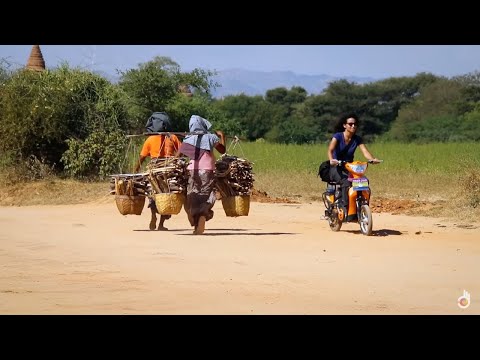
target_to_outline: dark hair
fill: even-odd
[[[346,124],[348,119],[350,118],[354,118],[358,128],[359,122],[359,118],[357,114],[353,113],[343,113],[339,118],[335,127],[335,131],[338,132],[342,132],[345,130],[344,129],[343,125]]]

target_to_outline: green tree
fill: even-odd
[[[307,92],[303,87],[297,86],[293,86],[287,93],[286,97],[284,98],[284,102],[290,106],[294,106],[293,105],[302,103],[306,100],[307,96]]]
[[[10,76],[10,72],[9,67],[10,69],[10,63],[4,59],[0,59],[0,84],[3,84]]]
[[[305,101],[307,97],[307,91],[302,87],[294,86],[288,91],[284,86],[266,91],[265,101],[269,104],[269,108],[273,115],[270,122],[270,128],[265,134],[266,139],[273,142],[290,143],[301,143],[309,141],[313,138],[310,127],[306,126],[308,120],[303,120],[303,112],[296,113],[298,109]]]
[[[235,135],[239,135],[248,139],[253,140],[264,137],[266,133],[270,128],[272,123],[272,116],[275,111],[275,105],[266,102],[262,96],[257,96],[251,97],[244,94],[228,96],[221,100],[215,102],[214,106],[225,115],[224,117],[232,127],[231,131],[235,131]]]
[[[212,129],[222,129],[224,132],[229,130],[226,119],[223,113],[213,105],[210,97],[205,94],[199,93],[195,93],[191,98],[182,94],[178,94],[170,101],[165,110],[168,113],[172,120],[174,131],[189,131],[189,120],[192,115],[198,115],[209,120],[212,124]]]
[[[461,100],[457,101],[455,105],[459,114],[463,114],[474,111],[477,105],[480,101],[480,71],[476,71],[461,76],[453,77],[452,80],[459,83],[464,86],[461,91],[462,95]]]
[[[480,141],[480,102],[477,103],[475,107],[471,112],[465,114],[460,117],[460,124],[456,124],[459,125],[460,134],[459,136],[460,140],[473,141]]]
[[[461,83],[444,78],[436,81],[424,87],[422,91],[413,102],[400,109],[397,119],[394,122],[390,131],[387,135],[387,139],[392,139],[402,141],[423,141],[446,140],[453,129],[459,116],[457,103],[461,100],[464,87]],[[437,134],[440,131],[445,134]],[[437,128],[434,129],[436,123]]]
[[[265,98],[266,101],[272,104],[281,104],[281,105],[285,104],[285,99],[287,96],[288,92],[287,88],[283,87],[280,87],[272,89],[266,91]]]
[[[131,130],[134,132],[141,132],[148,118],[153,112],[160,111],[165,111],[174,102],[178,100],[177,96],[186,87],[193,90],[194,93],[203,93],[207,95],[218,85],[210,79],[215,73],[210,71],[199,69],[195,69],[190,72],[181,72],[180,66],[168,57],[156,57],[148,62],[140,64],[138,68],[125,71],[119,71],[121,78],[119,84],[128,96],[128,107],[131,120]]]
[[[125,129],[127,125],[127,114],[124,102],[123,93],[116,87],[100,76],[82,70],[69,68],[67,64],[63,64],[60,68],[38,72],[22,69],[15,72],[6,80],[0,90],[0,150],[6,153],[26,159],[32,155],[43,160],[49,165],[55,164],[59,169],[63,168],[60,159],[67,146],[66,140],[70,138],[85,139],[93,130],[106,131],[111,131],[115,129]]]
[[[317,141],[329,141],[331,133],[342,130],[335,128],[337,120],[341,114],[349,112],[356,112],[361,118],[359,132],[368,142],[374,137],[389,130],[392,122],[396,118],[401,107],[413,101],[420,94],[423,87],[439,79],[431,74],[421,73],[414,77],[391,78],[375,82],[360,85],[343,79],[331,82],[327,88],[320,95],[308,97],[305,101],[304,116],[311,118],[308,122],[315,133]]]

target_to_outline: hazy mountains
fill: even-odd
[[[310,94],[319,94],[328,86],[329,82],[341,79],[345,79],[351,82],[355,82],[361,84],[378,80],[370,77],[361,77],[349,76],[339,77],[322,74],[323,75],[307,75],[299,74],[289,71],[276,71],[270,72],[254,71],[242,69],[229,69],[218,71],[217,75],[212,78],[212,80],[222,85],[213,92],[213,96],[217,98],[221,98],[228,95],[237,95],[243,93],[250,96],[257,95],[265,95],[266,91],[272,89],[279,87],[285,87],[289,89],[293,86],[298,86],[302,87]],[[96,73],[106,78],[115,84],[119,79],[118,75],[114,75],[101,71],[96,71]]]
[[[242,69],[227,69],[229,70],[218,71],[217,75],[212,79],[222,85],[214,91],[213,96],[219,98],[229,95],[236,95],[242,92],[249,96],[256,95],[265,95],[266,91],[278,87],[285,87],[289,89],[293,86],[298,86],[302,87],[310,94],[319,94],[327,87],[329,82],[336,80],[343,79],[361,84],[378,80],[370,77],[357,77],[353,76],[337,77],[323,74],[321,75],[307,75],[297,74],[290,71],[278,71],[268,72],[254,71]]]

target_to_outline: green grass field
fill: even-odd
[[[380,196],[388,197],[433,200],[457,197],[464,191],[465,182],[474,182],[480,167],[480,143],[437,143],[420,145],[412,144],[372,144],[367,146],[372,154],[385,162],[377,165],[370,165],[366,174],[371,182],[372,192]],[[246,158],[254,163],[255,186],[273,196],[290,197],[300,197],[306,200],[317,200],[326,185],[317,176],[319,164],[327,158],[327,145],[288,145],[257,143],[239,143],[235,148],[229,147],[229,153]],[[359,149],[356,154],[356,160],[366,160]]]
[[[373,194],[384,197],[423,200],[428,201],[461,197],[473,182],[473,188],[475,192],[475,183],[480,181],[478,173],[480,166],[480,143],[444,143],[422,144],[379,143],[367,145],[372,154],[385,162],[377,165],[370,165],[366,174],[370,181]],[[245,158],[254,163],[255,187],[259,190],[266,191],[270,196],[294,198],[307,201],[319,199],[326,185],[317,176],[319,164],[327,158],[327,144],[307,145],[294,145],[272,144],[261,142],[243,142],[233,145],[229,142],[227,146],[227,153]],[[130,172],[140,150],[142,139],[137,139],[129,144],[124,168],[124,172]],[[356,160],[366,160],[359,149],[356,153]]]
[[[369,177],[373,197],[434,202],[438,200],[450,201],[450,213],[466,211],[480,212],[480,143],[390,144],[368,144],[371,153],[385,162],[378,165],[370,165],[365,176]],[[271,197],[287,198],[302,202],[319,201],[326,185],[317,176],[319,164],[327,158],[327,145],[292,145],[270,144],[263,142],[241,142],[234,146],[227,143],[227,153],[245,158],[254,163],[253,167],[255,180],[254,185],[257,190],[264,191]],[[37,181],[31,184],[39,194],[35,196],[35,204],[48,204],[52,202],[51,194],[41,195],[52,187],[53,182],[69,189],[66,198],[71,198],[88,200],[95,197],[94,187],[102,195],[108,192],[108,182],[86,183],[70,180],[64,183],[55,178],[48,178],[43,187]],[[4,186],[0,195],[0,203],[12,205],[29,204],[31,196],[21,199],[26,188],[24,184],[17,184],[10,187]],[[125,153],[125,158],[122,173],[132,172],[144,139],[135,139]],[[56,195],[57,203],[63,203],[62,197],[58,194],[59,188]],[[356,160],[365,160],[359,149]],[[81,195],[74,196],[76,188]]]

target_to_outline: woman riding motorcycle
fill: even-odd
[[[334,134],[328,148],[327,154],[330,161],[330,173],[329,171],[330,182],[338,183],[341,187],[341,205],[345,210],[345,214],[348,207],[348,189],[350,186],[350,182],[348,179],[348,173],[343,167],[337,166],[339,161],[353,162],[354,158],[354,154],[357,147],[360,148],[365,158],[375,163],[379,163],[381,162],[370,153],[360,136],[356,135],[359,123],[359,119],[357,115],[353,113],[349,113],[341,116],[338,121],[337,128],[339,131],[342,127],[344,130]]]

